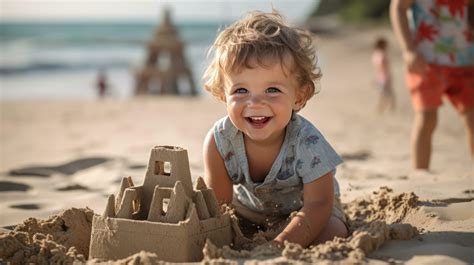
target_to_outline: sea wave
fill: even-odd
[[[132,67],[129,61],[107,61],[109,62],[95,63],[73,63],[75,64],[60,62],[39,62],[33,63],[26,65],[21,65],[5,67],[0,66],[0,75],[6,76],[26,74],[34,72],[43,71],[75,71],[93,69],[108,69],[127,68]]]
[[[125,68],[143,63],[146,52],[146,43],[153,38],[155,24],[95,24],[87,23],[53,24],[1,24],[0,47],[2,54],[0,58],[0,76],[29,74],[33,72],[56,71],[78,71],[86,69]],[[187,24],[178,26],[180,36],[187,45],[187,53],[190,60],[200,62],[206,52],[204,47],[209,46],[217,33],[218,24]]]

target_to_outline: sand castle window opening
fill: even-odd
[[[168,207],[170,200],[170,198],[163,198],[162,205],[162,215],[166,215],[167,211],[168,211]]]
[[[158,213],[162,216],[166,216],[166,215],[168,212],[168,206],[169,206],[172,194],[172,189],[168,189],[164,188],[166,189],[162,189],[158,195],[157,193],[157,204],[151,205],[151,208],[155,208]],[[147,215],[146,220],[148,217]]]
[[[154,174],[156,175],[160,175],[171,176],[171,162],[167,161],[156,161],[155,163],[155,167]]]

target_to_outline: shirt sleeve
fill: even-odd
[[[238,183],[243,179],[243,175],[239,166],[238,165],[238,160],[235,151],[231,142],[229,139],[235,134],[235,128],[229,125],[230,121],[228,117],[224,117],[215,123],[214,128],[214,136],[217,149],[221,157],[224,161],[225,167],[229,176],[234,184]]]
[[[300,133],[298,141],[298,147],[296,165],[296,172],[301,177],[304,184],[311,182],[323,176],[331,171],[335,172],[335,167],[343,162],[340,157],[316,128],[310,124],[306,124],[308,125],[303,127]]]
[[[225,130],[224,126],[225,120],[223,119],[219,119],[214,125],[214,137],[217,149],[223,159],[225,156],[225,149],[224,130]]]

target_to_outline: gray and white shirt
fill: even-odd
[[[309,121],[294,112],[285,132],[285,138],[279,153],[263,182],[254,182],[250,176],[242,132],[235,127],[227,115],[214,124],[214,135],[217,148],[224,161],[227,172],[234,185],[234,200],[238,200],[241,204],[253,211],[272,216],[286,215],[301,208],[303,204],[303,184],[311,182],[332,171],[334,176],[336,167],[343,161],[321,134]],[[339,185],[334,177],[334,194],[339,197]]]

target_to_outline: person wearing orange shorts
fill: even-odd
[[[442,97],[447,98],[453,106],[461,115],[466,125],[468,140],[472,157],[474,158],[474,24],[474,0],[458,1],[412,0],[391,0],[390,13],[393,28],[401,46],[405,63],[407,67],[406,78],[406,83],[410,93],[415,115],[414,124],[412,132],[412,155],[414,167],[418,169],[429,169],[431,153],[432,136],[437,124],[437,110],[442,104]],[[409,19],[413,26],[410,32]],[[412,10],[409,15],[408,10]]]
[[[442,97],[445,96],[451,103],[456,110],[462,114],[474,106],[474,66],[462,67],[457,67],[441,66],[433,64],[428,64],[426,70],[423,74],[407,71],[406,76],[406,82],[410,92],[413,106],[416,111],[421,111],[431,109],[435,109],[442,105]]]

